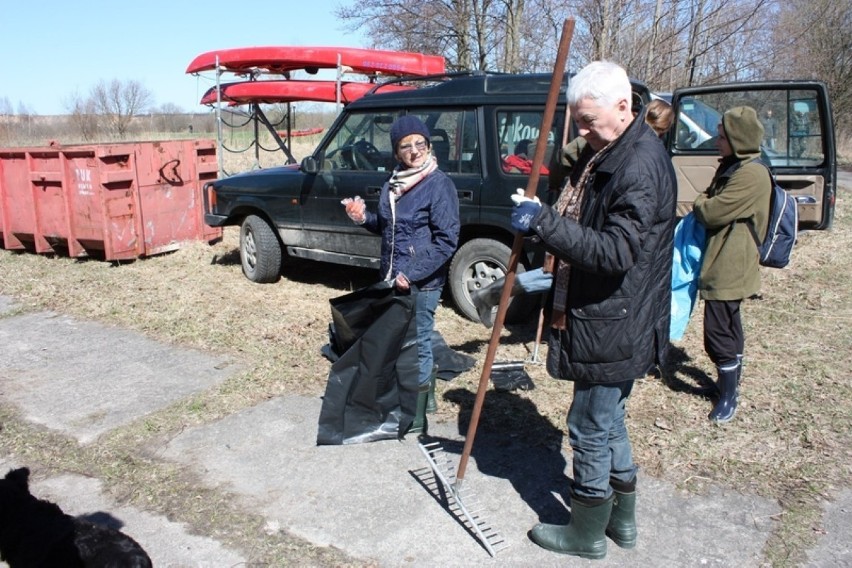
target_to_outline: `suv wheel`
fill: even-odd
[[[240,229],[240,255],[243,272],[249,280],[258,283],[270,283],[279,281],[282,261],[282,249],[275,232],[266,220],[256,215],[250,215],[244,219]]]
[[[487,238],[472,239],[460,247],[454,256],[450,266],[449,279],[451,295],[457,308],[465,317],[478,322],[479,318],[476,310],[470,299],[470,293],[487,286],[505,276],[511,253],[511,248],[499,241]],[[515,323],[529,320],[535,309],[538,296],[518,296],[511,299],[506,317],[506,323]],[[519,263],[516,274],[524,272],[525,268]]]

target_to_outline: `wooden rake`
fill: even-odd
[[[509,262],[497,312],[476,395],[471,419],[457,470],[453,472],[452,461],[438,442],[418,444],[426,457],[433,473],[440,481],[446,492],[447,508],[463,526],[475,534],[492,557],[509,545],[497,532],[490,527],[480,515],[473,502],[473,495],[464,488],[464,478],[476,433],[508,305],[515,279],[517,266],[523,247],[524,235],[517,234],[514,239]],[[525,196],[532,199],[536,194],[549,133],[552,125],[575,23],[571,17],[564,22],[552,78],[538,137],[530,176],[525,189]]]

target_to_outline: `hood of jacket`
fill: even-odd
[[[722,125],[735,156],[740,160],[752,157],[760,152],[760,145],[763,139],[764,129],[754,109],[748,106],[740,106],[732,108],[725,112],[722,118]]]

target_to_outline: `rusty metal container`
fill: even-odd
[[[204,183],[217,177],[216,143],[212,140],[176,140],[166,141],[17,148],[0,148],[0,244],[4,249],[63,254],[74,257],[87,256],[109,260],[131,259],[176,250],[182,242],[199,240],[214,242],[222,238],[222,229],[205,226],[201,192]]]

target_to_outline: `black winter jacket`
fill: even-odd
[[[547,363],[548,373],[557,378],[593,383],[609,383],[639,378],[649,372],[668,340],[668,324],[661,330],[659,323],[670,318],[673,233],[675,223],[676,181],[674,169],[662,143],[640,117],[630,124],[588,177],[579,223],[561,216],[551,207],[543,206],[531,225],[551,253],[571,264],[567,304],[567,330],[551,330]],[[578,176],[591,156],[586,151],[571,176]]]

